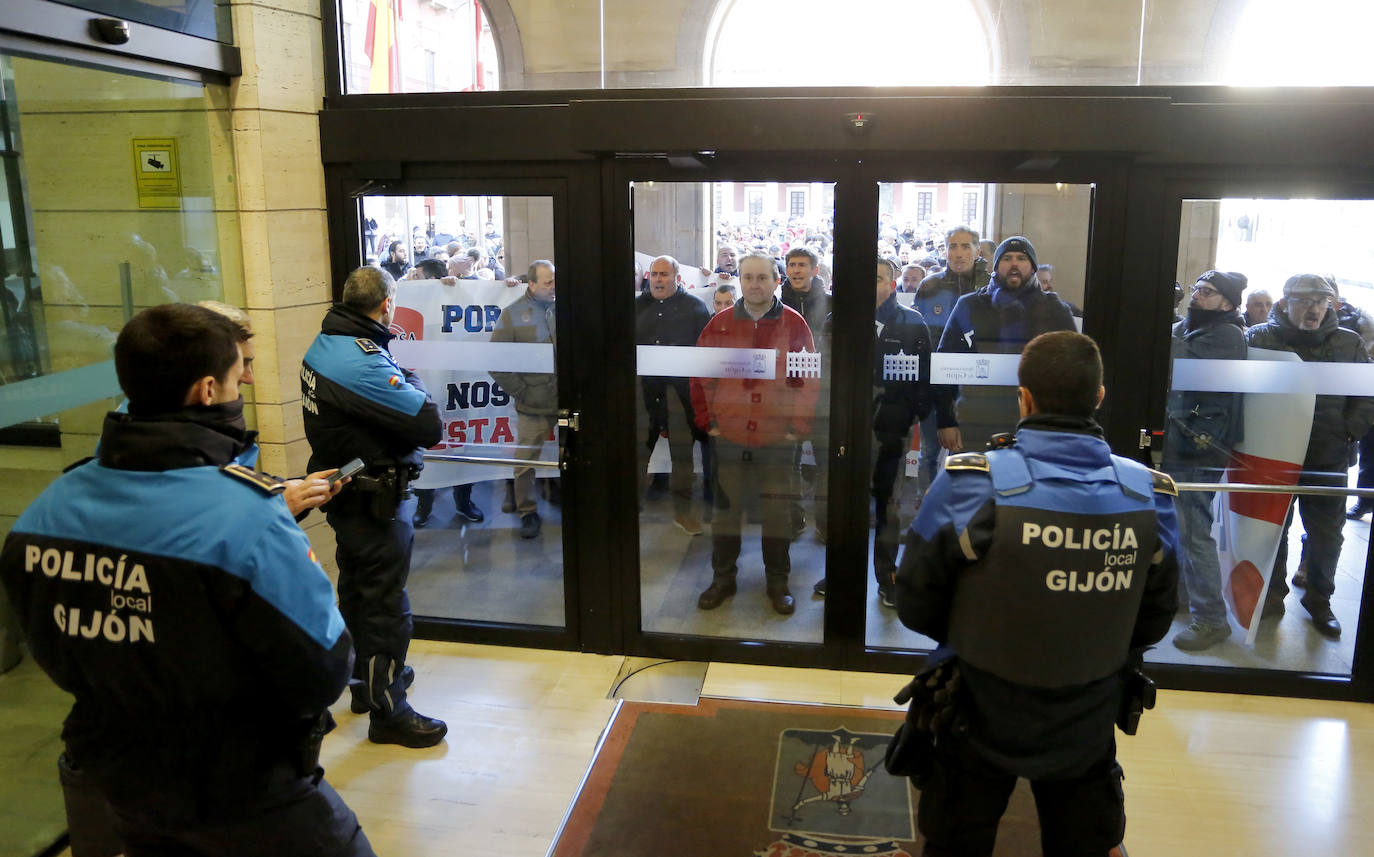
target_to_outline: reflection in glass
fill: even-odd
[[[634,184],[636,267],[634,309],[636,320],[640,497],[641,616],[643,630],[724,637],[820,642],[824,602],[810,596],[810,587],[825,574],[825,481],[822,469],[829,437],[821,333],[829,313],[834,185],[813,183],[644,183]],[[679,222],[675,214],[696,209],[710,212],[705,229]]]
[[[873,584],[867,607],[867,644],[898,648],[934,647],[931,641],[912,635],[897,619],[884,590],[898,559],[891,538],[906,531],[947,451],[982,451],[993,434],[1014,431],[1019,418],[1016,400],[1016,369],[1021,349],[1034,335],[1052,330],[1077,329],[1081,323],[1093,186],[1089,185],[945,183],[879,184],[878,277],[875,311],[873,436]],[[913,313],[927,332],[928,346],[912,332],[906,313]],[[884,269],[890,266],[896,278],[889,299]],[[915,367],[903,358],[916,354]]]
[[[1178,502],[1184,553],[1182,597],[1189,609],[1176,620],[1174,645],[1153,652],[1157,659],[1350,674],[1368,536],[1365,499],[1346,509],[1355,451],[1370,448],[1374,398],[1359,394],[1374,388],[1374,370],[1369,351],[1374,324],[1360,307],[1374,291],[1363,279],[1370,251],[1339,239],[1374,217],[1374,203],[1362,200],[1184,200],[1178,262],[1180,299],[1187,298],[1173,327],[1173,370],[1162,464],[1185,485]],[[1228,483],[1315,487],[1326,494],[1298,494],[1208,490]],[[1374,459],[1360,454],[1361,469],[1374,468]],[[1374,486],[1374,472],[1355,484]],[[1311,259],[1322,258],[1322,270],[1311,270]]]
[[[445,430],[414,486],[416,499],[409,513],[417,530],[408,586],[416,614],[460,619],[554,626],[564,625],[561,494],[555,421],[559,403],[554,357],[555,282],[552,199],[546,197],[364,197],[363,206],[364,240],[373,262],[399,276],[391,351],[401,365],[414,369],[439,406]]]
[[[343,34],[344,91],[350,93],[478,92],[500,89],[496,46],[490,22],[478,0],[448,0],[416,3],[405,0],[332,0],[340,3],[340,22]]]

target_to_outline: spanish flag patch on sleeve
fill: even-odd
[[[388,384],[393,387],[399,386],[402,381],[402,377],[399,375],[393,375],[388,379]]]

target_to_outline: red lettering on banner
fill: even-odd
[[[506,416],[501,416],[496,418],[490,440],[492,444],[503,443],[514,443],[515,439],[510,426],[510,418]]]
[[[1292,486],[1297,484],[1301,470],[1300,464],[1261,457],[1237,452],[1228,468],[1227,475],[1228,482]],[[1231,509],[1235,513],[1281,526],[1286,518],[1291,496],[1286,494],[1264,494],[1233,492],[1228,495]]]
[[[468,420],[468,425],[473,431],[473,443],[484,443],[482,430],[487,426],[490,420],[486,418],[476,418]]]
[[[455,420],[447,424],[446,429],[450,439],[449,447],[461,446],[466,442],[465,422],[459,420]]]

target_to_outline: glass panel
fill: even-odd
[[[401,278],[393,330],[399,335],[391,350],[402,365],[415,370],[440,407],[445,439],[429,453],[462,460],[429,459],[403,514],[412,514],[416,530],[408,589],[416,615],[561,627],[565,620],[558,439],[553,420],[558,407],[553,344],[553,205],[551,197],[475,196],[364,197],[363,208],[369,259]],[[512,466],[515,460],[535,461],[537,466]],[[515,276],[507,279],[506,260]]]
[[[825,569],[825,463],[829,423],[819,347],[829,307],[834,184],[812,183],[799,193],[802,213],[794,217],[790,185],[767,182],[642,182],[632,187],[637,271],[634,302],[637,343],[639,465],[642,483],[639,527],[642,629],[649,632],[820,643],[823,636],[823,602],[809,596]],[[779,599],[789,585],[796,607]]]
[[[230,4],[221,0],[209,3],[202,0],[57,0],[64,4],[133,22],[141,23],[194,36],[229,43],[233,42]]]
[[[1191,199],[1183,201],[1177,274],[1180,305],[1171,341],[1173,362],[1161,466],[1184,484],[1178,499],[1183,573],[1174,641],[1149,653],[1159,661],[1257,667],[1350,675],[1369,540],[1368,500],[1356,501],[1347,516],[1347,487],[1374,488],[1374,396],[1374,370],[1368,350],[1374,343],[1374,319],[1361,308],[1374,306],[1374,284],[1368,280],[1374,249],[1346,238],[1374,225],[1374,200]],[[1207,486],[1225,483],[1327,488],[1323,496],[1214,491]]]
[[[343,38],[344,92],[355,93],[477,92],[500,89],[499,62],[492,28],[480,2],[470,0],[338,0]],[[511,33],[511,38],[519,41],[519,33]]]
[[[223,210],[236,208],[228,111],[213,108],[229,102],[227,89],[0,54],[0,341],[0,475],[7,489],[0,493],[0,537],[8,533],[16,518],[67,466],[94,453],[104,415],[120,402],[111,349],[124,320],[141,308],[174,300],[243,299],[238,217]],[[12,612],[0,595],[0,698],[0,731],[10,744],[0,761],[1,841],[25,854],[44,848],[67,828],[62,798],[53,767],[61,720],[71,701],[28,659],[22,659]],[[157,181],[139,184],[146,165]]]
[[[227,276],[241,295],[237,216],[216,211],[234,204],[232,160],[226,110],[213,110],[206,86],[123,74],[18,57],[1,56],[5,186],[0,191],[0,274],[3,278],[3,340],[0,344],[0,432],[31,438],[34,427],[51,426],[42,416],[117,393],[110,350],[122,322],[142,307],[172,301],[224,300]],[[92,444],[100,423],[87,427]],[[130,102],[141,105],[137,114],[127,110]],[[74,120],[85,130],[73,135]]]
[[[1016,373],[1020,351],[1033,336],[1052,330],[1081,328],[1094,185],[1048,184],[908,183],[880,186],[877,277],[875,304],[876,349],[873,366],[873,568],[867,610],[867,645],[896,648],[934,648],[934,642],[905,629],[883,593],[897,564],[898,547],[945,455],[942,443],[965,452],[986,449],[991,434],[1014,431],[1017,422]],[[994,294],[1025,288],[1048,293],[1030,322],[987,311]],[[1021,235],[1031,246],[1008,247],[993,283],[994,242]],[[971,222],[961,218],[972,210],[981,216]]]
[[[1142,85],[1171,84],[1304,85],[1374,85],[1374,68],[1362,60],[1361,35],[1374,27],[1374,8],[1364,0],[1315,0],[1301,5],[1278,0],[1192,0],[1149,0],[1104,4],[1086,0],[1027,0],[1008,4],[967,0],[793,0],[780,15],[777,0],[568,0],[556,4],[485,0],[341,0],[348,92],[396,92],[686,87],[833,86]],[[900,32],[900,50],[806,51],[802,62],[776,62],[775,52],[757,49],[759,33],[780,45],[812,45],[821,33],[844,44],[868,44],[887,32]],[[426,50],[437,57],[433,82],[426,76]]]

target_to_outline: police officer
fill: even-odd
[[[367,468],[326,507],[326,516],[337,537],[339,607],[353,636],[356,655],[353,711],[371,711],[370,741],[426,748],[444,739],[446,723],[417,713],[405,699],[414,672],[404,664],[412,631],[411,610],[405,589],[413,541],[413,526],[408,516],[397,514],[408,485],[421,471],[423,450],[440,442],[442,427],[435,403],[413,373],[398,367],[387,350],[397,287],[390,275],[378,268],[364,267],[351,272],[345,283],[341,301],[330,309],[300,368],[305,431],[312,450],[310,468],[337,467],[357,457]]]
[[[127,855],[190,853],[206,855],[373,855],[355,816],[325,781],[317,764],[319,739],[331,724],[326,711],[348,681],[352,642],[336,607],[330,584],[280,495],[285,485],[232,462],[249,447],[238,386],[245,368],[235,323],[204,307],[170,304],[143,310],[124,327],[115,343],[115,368],[130,411],[106,415],[98,458],[75,466],[49,486],[17,520],[0,553],[0,574],[37,663],[76,700],[63,731],[67,760],[108,801]]]
[[[1178,576],[1173,484],[1169,477],[1112,454],[1092,416],[1103,396],[1100,355],[1091,338],[1066,330],[1038,336],[1025,347],[1019,366],[1020,420],[1013,444],[988,452],[951,455],[912,524],[897,580],[898,611],[904,624],[941,644],[933,658],[952,662],[958,674],[952,726],[936,736],[933,769],[922,781],[918,818],[928,855],[985,855],[991,853],[999,820],[1018,776],[1030,779],[1039,812],[1044,854],[1105,856],[1125,835],[1124,805],[1112,727],[1125,699],[1126,667],[1135,653],[1163,638],[1175,613]]]

